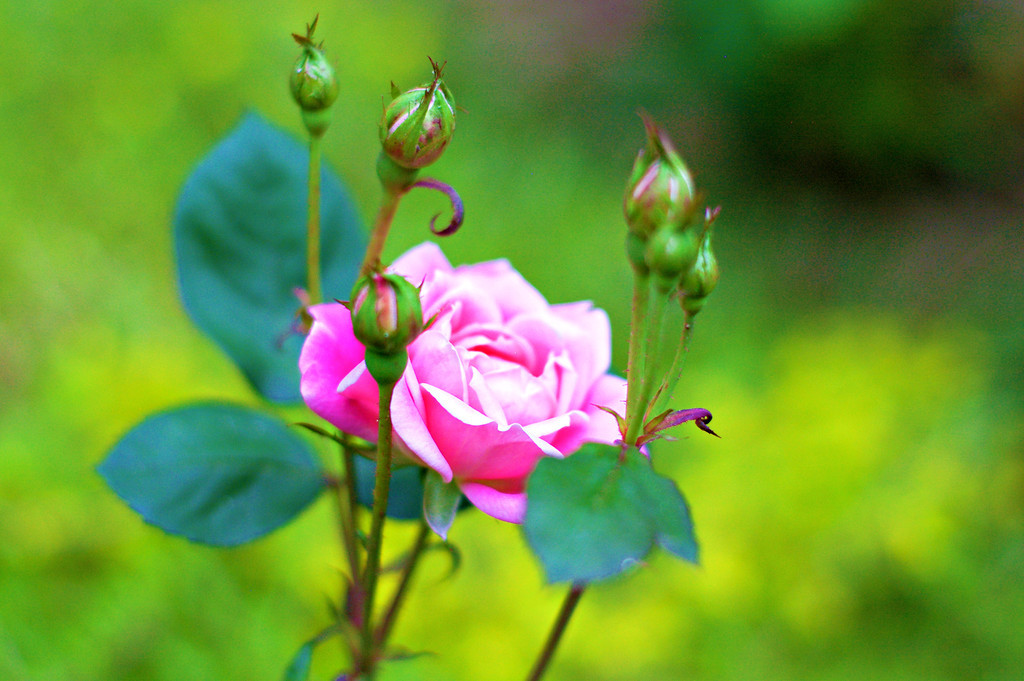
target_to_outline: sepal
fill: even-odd
[[[440,537],[446,540],[448,532],[454,521],[463,495],[455,482],[445,483],[439,474],[432,470],[427,470],[424,482],[424,518],[432,530]]]

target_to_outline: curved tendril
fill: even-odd
[[[440,191],[447,195],[451,203],[453,215],[447,226],[439,230],[435,226],[436,220],[441,214],[437,214],[430,220],[430,231],[437,236],[447,236],[455,233],[462,224],[464,217],[464,207],[461,199],[454,188],[449,185],[433,179],[425,178],[414,183],[411,187],[423,187]]]

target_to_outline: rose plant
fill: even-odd
[[[383,108],[377,173],[384,193],[366,245],[340,181],[320,165],[320,146],[339,87],[331,64],[314,38],[315,19],[296,40],[303,49],[289,82],[308,134],[308,152],[254,115],[249,117],[201,163],[186,183],[175,216],[175,245],[183,303],[195,322],[223,348],[267,403],[265,410],[214,402],[195,403],[152,415],[121,437],[98,468],[111,489],[147,521],[174,535],[214,546],[232,546],[256,539],[293,520],[324,491],[334,492],[345,567],[331,623],[300,647],[285,674],[286,681],[307,680],[314,648],[328,638],[341,637],[350,655],[335,681],[372,680],[383,662],[410,656],[388,642],[420,559],[432,545],[454,551],[446,536],[464,500],[494,518],[520,524],[549,581],[570,584],[564,603],[527,678],[536,681],[545,673],[574,610],[589,585],[640,564],[655,545],[694,563],[699,555],[688,505],[674,482],[654,472],[649,449],[671,429],[691,420],[709,434],[710,411],[669,407],[694,324],[721,275],[710,241],[717,210],[704,207],[688,169],[662,129],[644,116],[648,142],[638,155],[625,190],[626,254],[635,279],[626,379],[610,373],[611,328],[607,315],[587,302],[551,304],[505,260],[453,267],[435,243],[423,243],[387,265],[380,259],[401,199],[417,186],[442,191],[451,202],[452,218],[433,235],[453,235],[464,221],[464,207],[453,187],[418,174],[449,147],[455,128],[455,97],[442,79],[444,65],[431,60],[433,80],[403,93],[392,85],[392,104]],[[380,564],[387,518],[420,522],[414,542],[391,567]],[[268,408],[300,401],[324,422],[287,423]],[[390,569],[400,573],[385,605],[377,601],[378,577]],[[348,301],[323,302],[323,292],[342,297],[355,281]]]

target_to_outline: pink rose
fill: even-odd
[[[482,511],[503,521],[522,522],[526,508],[525,482],[541,456],[565,457],[589,441],[611,443],[620,438],[614,417],[598,409],[598,404],[622,411],[626,396],[626,381],[607,373],[610,361],[610,325],[606,314],[586,302],[550,305],[505,259],[453,268],[437,246],[426,242],[403,255],[388,269],[420,285],[424,318],[437,318],[409,347],[409,365],[396,387],[392,403],[395,442],[411,459],[438,472],[446,482],[455,481],[465,496]],[[378,405],[377,385],[365,369],[363,348],[353,335],[349,309],[332,302],[311,308],[314,322],[299,359],[302,398],[313,411],[343,431],[376,442]]]

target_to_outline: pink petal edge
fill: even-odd
[[[501,492],[492,487],[480,483],[468,482],[461,482],[460,489],[473,505],[483,512],[493,517],[506,522],[521,524],[525,517],[527,497],[525,493],[509,493]]]

